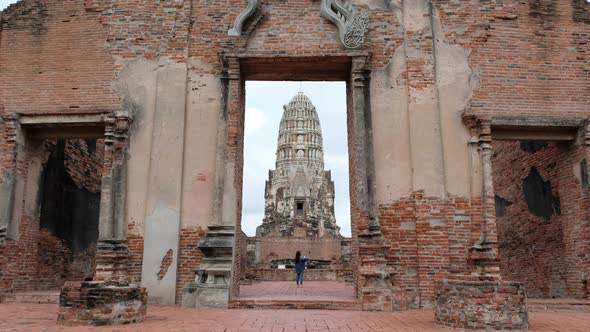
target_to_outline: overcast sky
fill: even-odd
[[[7,5],[18,2],[15,0],[0,0],[0,10],[2,10],[9,6]]]
[[[325,169],[332,171],[332,178],[335,183],[335,211],[337,224],[341,227],[341,234],[347,237],[351,235],[350,224],[350,205],[348,181],[348,159],[346,113],[346,87],[344,82],[289,82],[247,81],[246,86],[246,108],[244,162],[243,205],[242,228],[245,233],[250,236],[255,235],[256,226],[261,224],[264,213],[264,188],[269,169],[275,169],[277,137],[279,125],[283,110],[283,105],[287,104],[295,94],[301,90],[311,99],[319,115],[323,137]]]

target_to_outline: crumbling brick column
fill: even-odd
[[[241,232],[240,218],[241,208],[240,204],[242,188],[243,166],[244,94],[244,83],[240,74],[240,64],[237,57],[231,56],[224,58],[225,73],[224,82],[226,86],[224,99],[228,102],[225,106],[228,116],[223,130],[226,137],[220,146],[221,150],[220,156],[223,160],[222,177],[223,190],[220,191],[220,224],[208,226],[205,237],[197,243],[204,256],[202,262],[195,270],[195,282],[187,285],[183,288],[182,305],[187,307],[206,308],[228,308],[230,296],[239,296],[239,281],[240,267],[239,263],[242,253],[234,249],[238,232]]]
[[[60,295],[57,324],[69,326],[81,326],[88,325],[93,326],[126,324],[142,322],[145,318],[147,309],[147,293],[145,289],[134,285],[130,285],[128,281],[100,281],[66,282]]]
[[[125,203],[126,164],[127,136],[131,118],[124,112],[107,115],[106,119],[105,140],[105,152],[103,174],[101,189],[101,201],[99,223],[99,239],[97,247],[95,281],[66,282],[60,293],[60,305],[58,317],[58,323],[64,325],[114,325],[141,322],[145,318],[147,302],[147,291],[138,285],[129,283],[127,269],[128,252],[127,248],[124,217]]]
[[[502,280],[500,275],[497,244],[497,239],[494,206],[494,196],[491,157],[492,152],[491,119],[471,119],[466,121],[478,141],[482,174],[482,189],[483,219],[480,226],[478,239],[468,252],[468,264],[471,274],[449,276],[438,283],[436,294],[435,324],[449,328],[474,329],[514,330],[528,330],[528,312],[526,304],[526,291],[522,283]]]
[[[406,297],[401,290],[392,286],[391,270],[387,265],[388,246],[383,243],[375,199],[375,181],[374,160],[370,112],[370,71],[368,67],[368,58],[364,56],[357,56],[352,59],[350,96],[352,104],[352,114],[350,114],[349,131],[349,150],[351,154],[350,166],[351,198],[351,207],[355,220],[353,225],[358,233],[358,273],[355,277],[355,282],[363,310],[381,311],[404,310],[408,308]]]
[[[17,140],[19,124],[18,123],[18,115],[14,114],[7,114],[2,116],[0,124],[2,129],[2,145],[0,145],[0,242],[2,242],[8,237],[15,237],[16,228],[11,225],[13,216],[15,197],[15,191],[17,172]]]
[[[96,264],[96,280],[102,280],[110,277],[127,278],[127,262],[128,256],[125,221],[124,215],[125,211],[126,175],[127,140],[129,127],[131,120],[127,113],[119,112],[108,116],[106,120],[105,135],[105,149],[101,196],[99,224],[99,240],[97,245]]]

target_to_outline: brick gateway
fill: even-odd
[[[511,285],[521,295],[520,281],[537,295],[581,299],[589,297],[588,186],[588,60],[589,8],[585,1],[372,1],[289,0],[151,1],[48,1],[22,0],[0,13],[0,20],[0,86],[0,292],[55,288],[70,278],[127,279],[146,288],[151,302],[198,305],[184,294],[215,294],[211,305],[225,306],[238,292],[242,245],[240,234],[241,211],[244,84],[245,80],[345,80],[348,85],[347,110],[351,182],[353,281],[364,310],[398,310],[440,306],[439,324],[459,309],[440,301],[468,294],[474,277],[493,281],[494,285]],[[48,147],[38,142],[57,139],[105,140],[94,172],[81,173],[64,168],[79,189],[91,190],[76,174],[93,177],[101,183],[96,234],[80,247],[39,213],[40,178],[47,166]],[[511,183],[527,183],[527,188],[550,188],[551,195],[537,197],[502,180],[514,172],[495,150],[504,151],[499,141],[557,141],[521,164],[526,169]],[[529,268],[528,249],[535,247],[541,257],[557,257],[564,266],[562,275],[547,267],[548,279],[522,277],[507,261]],[[526,308],[516,309],[511,301],[524,301],[524,296],[499,303],[492,309],[483,302],[476,310],[498,310],[521,319],[512,321],[513,328],[526,327]],[[88,143],[70,143],[89,155]],[[65,278],[38,278],[38,271]],[[522,236],[524,247],[505,234]],[[552,242],[559,251],[538,250]],[[40,253],[51,246],[51,260]],[[527,236],[526,229],[538,230],[538,236]],[[508,212],[495,218],[500,205]],[[507,221],[526,220],[527,227]],[[500,287],[488,285],[501,298]],[[564,209],[557,214],[557,196]],[[447,326],[472,326],[470,321]]]

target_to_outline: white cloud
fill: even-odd
[[[261,111],[255,108],[250,107],[246,109],[245,118],[245,133],[244,133],[246,137],[250,136],[253,133],[262,128],[266,125],[267,121],[265,114]]]

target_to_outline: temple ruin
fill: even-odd
[[[351,219],[350,266],[355,305],[362,310],[386,311],[435,308],[435,324],[449,328],[528,329],[528,311],[558,303],[588,303],[590,291],[590,196],[588,166],[590,155],[590,4],[585,0],[500,0],[478,1],[432,0],[88,0],[20,0],[0,13],[0,302],[27,290],[62,291],[61,320],[64,324],[91,325],[138,322],[144,318],[147,302],[195,307],[231,307],[238,302],[247,259],[248,238],[241,232],[244,152],[245,81],[345,81],[350,190]],[[303,185],[304,202],[297,202],[299,187],[291,188],[289,209],[311,211]],[[330,218],[304,230],[306,235],[337,232]],[[124,302],[130,304],[128,317],[110,316],[104,313]],[[260,234],[272,231],[273,215],[269,214]],[[318,177],[329,195],[329,177],[319,172]],[[282,164],[272,174],[272,182],[281,178]],[[100,304],[87,305],[100,292]],[[301,155],[296,149],[288,158]]]
[[[350,241],[340,236],[340,228],[336,223],[334,211],[335,190],[330,171],[324,169],[324,156],[323,141],[320,120],[315,107],[307,96],[300,92],[285,105],[279,127],[277,141],[276,170],[269,170],[264,193],[265,204],[264,217],[261,225],[257,227],[256,236],[248,239],[248,265],[244,274],[258,280],[292,280],[293,273],[283,273],[274,269],[293,268],[293,258],[296,250],[312,259],[308,264],[312,280],[344,280],[346,276],[352,279],[352,272],[349,265],[351,260]]]

